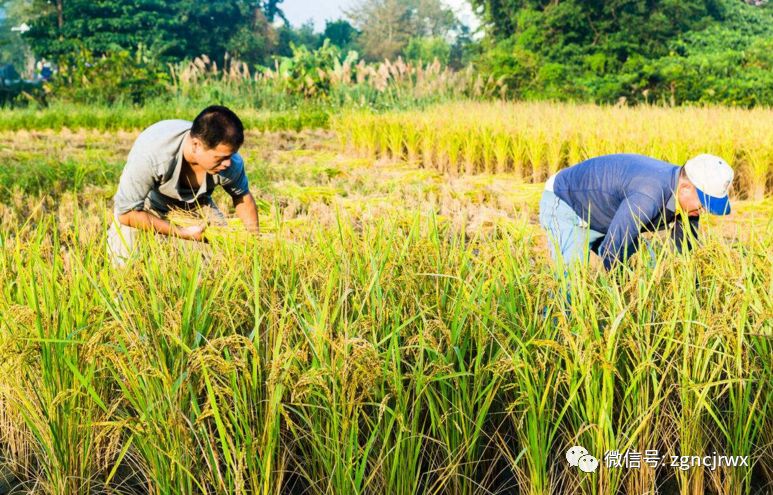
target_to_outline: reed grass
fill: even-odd
[[[389,108],[408,108],[463,98],[492,98],[503,97],[507,90],[503,81],[481,75],[470,66],[462,70],[456,71],[442,65],[436,60],[429,63],[406,61],[400,58],[370,64],[349,55],[338,59],[333,67],[323,65],[313,68],[306,67],[309,61],[276,61],[273,67],[250,70],[246,63],[233,59],[226,59],[225,67],[220,67],[205,55],[190,61],[170,66],[170,93],[186,100],[206,101],[215,97],[233,102],[246,102],[249,106],[282,110],[305,104],[310,101],[336,109],[341,107],[352,106],[382,109]]]

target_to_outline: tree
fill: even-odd
[[[544,0],[471,0],[473,6],[483,12],[483,20],[487,33],[493,42],[513,38],[523,48],[548,58],[553,61],[566,61],[567,57],[579,57],[600,52],[621,63],[634,54],[646,56],[656,56],[667,53],[667,41],[687,31],[705,26],[713,19],[721,19],[723,10],[722,0],[614,0],[602,2],[591,0],[548,1]],[[609,68],[618,68],[614,63]]]
[[[252,22],[244,25],[233,35],[225,46],[226,50],[233,58],[247,63],[264,65],[270,62],[271,56],[275,53],[278,41],[276,30],[269,23],[269,21],[260,9],[255,9],[252,14]]]
[[[319,48],[323,42],[323,37],[314,32],[314,24],[310,21],[297,28],[288,25],[282,26],[277,31],[277,36],[278,40],[276,49],[274,54],[281,57],[292,57],[294,51],[292,47],[306,47],[312,50]]]
[[[176,12],[168,3],[161,0],[128,0],[124,1],[106,0],[58,0],[53,3],[42,0],[29,0],[20,3],[19,12],[30,20],[31,29],[24,37],[38,56],[57,59],[77,51],[82,46],[99,53],[122,48],[135,48],[141,45],[161,50],[169,44],[176,25]]]
[[[25,45],[22,33],[12,31],[13,27],[19,24],[13,12],[8,12],[5,7],[4,2],[0,1],[0,65],[7,63],[11,63],[19,70],[23,71],[28,61],[30,55],[29,50]]]
[[[204,0],[178,0],[176,6],[179,16],[175,49],[167,52],[177,57],[193,57],[204,54],[216,60],[222,60],[227,51],[241,58],[247,56],[246,48],[250,46],[250,37],[265,37],[266,33],[257,30],[261,27],[269,27],[260,23],[260,16],[264,15],[261,2],[242,0],[216,1]],[[240,43],[231,44],[235,36]],[[240,53],[233,53],[238,46]]]
[[[770,97],[769,63],[763,55],[773,35],[773,17],[768,6],[755,7],[739,0],[612,0],[601,2],[594,0],[470,0],[482,15],[485,34],[477,64],[480,69],[505,82],[513,95],[526,98],[587,99],[608,103],[619,101],[623,96],[627,102],[656,101],[680,103],[687,101],[718,102],[749,106],[767,103]]]
[[[19,15],[33,28],[25,37],[37,55],[57,59],[77,52],[81,47],[98,54],[121,49],[133,50],[142,45],[163,59],[176,59],[206,54],[216,60],[221,60],[227,52],[256,62],[266,59],[273,44],[271,23],[276,17],[285,18],[279,6],[281,0],[29,0],[5,0],[5,4],[12,4]]]
[[[416,61],[427,63],[434,61],[436,58],[442,65],[447,65],[449,61],[451,53],[451,47],[442,37],[415,37],[410,40],[404,51],[404,55],[407,60]]]
[[[361,0],[353,8],[345,13],[361,33],[357,40],[367,58],[373,60],[391,59],[399,55],[407,45],[411,38],[418,37],[447,36],[458,23],[452,11],[443,5],[440,0]]]
[[[331,44],[340,48],[343,53],[353,48],[355,39],[358,35],[358,31],[346,20],[340,19],[341,20],[330,21],[326,21],[325,29],[323,33],[323,38],[329,39]]]
[[[283,2],[283,0],[265,0],[265,3],[263,3],[262,9],[266,19],[269,23],[273,23],[278,16],[281,19],[286,23],[288,22],[283,12],[279,7],[279,4]]]

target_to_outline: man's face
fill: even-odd
[[[205,144],[197,138],[193,138],[193,152],[195,163],[205,169],[207,173],[214,175],[228,168],[231,164],[231,157],[236,151],[229,145],[222,143],[213,148],[207,148]]]
[[[703,211],[703,207],[699,200],[696,188],[689,180],[681,180],[678,190],[678,195],[677,199],[682,210],[687,213],[688,216],[693,217],[699,216]]]

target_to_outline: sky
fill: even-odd
[[[279,5],[292,25],[297,27],[311,19],[314,23],[316,31],[320,31],[324,28],[326,20],[332,20],[344,17],[343,10],[356,4],[358,0],[283,0],[283,2]],[[474,29],[479,25],[467,0],[443,0],[443,2],[454,10],[461,21]]]

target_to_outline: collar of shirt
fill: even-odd
[[[198,197],[206,193],[210,187],[210,177],[207,173],[205,178],[199,186],[198,190],[194,192],[187,185],[181,183],[181,175],[183,164],[183,151],[185,139],[190,133],[188,130],[183,136],[180,142],[180,146],[175,158],[175,163],[172,175],[168,181],[160,185],[159,192],[171,198],[190,203],[196,201]]]

